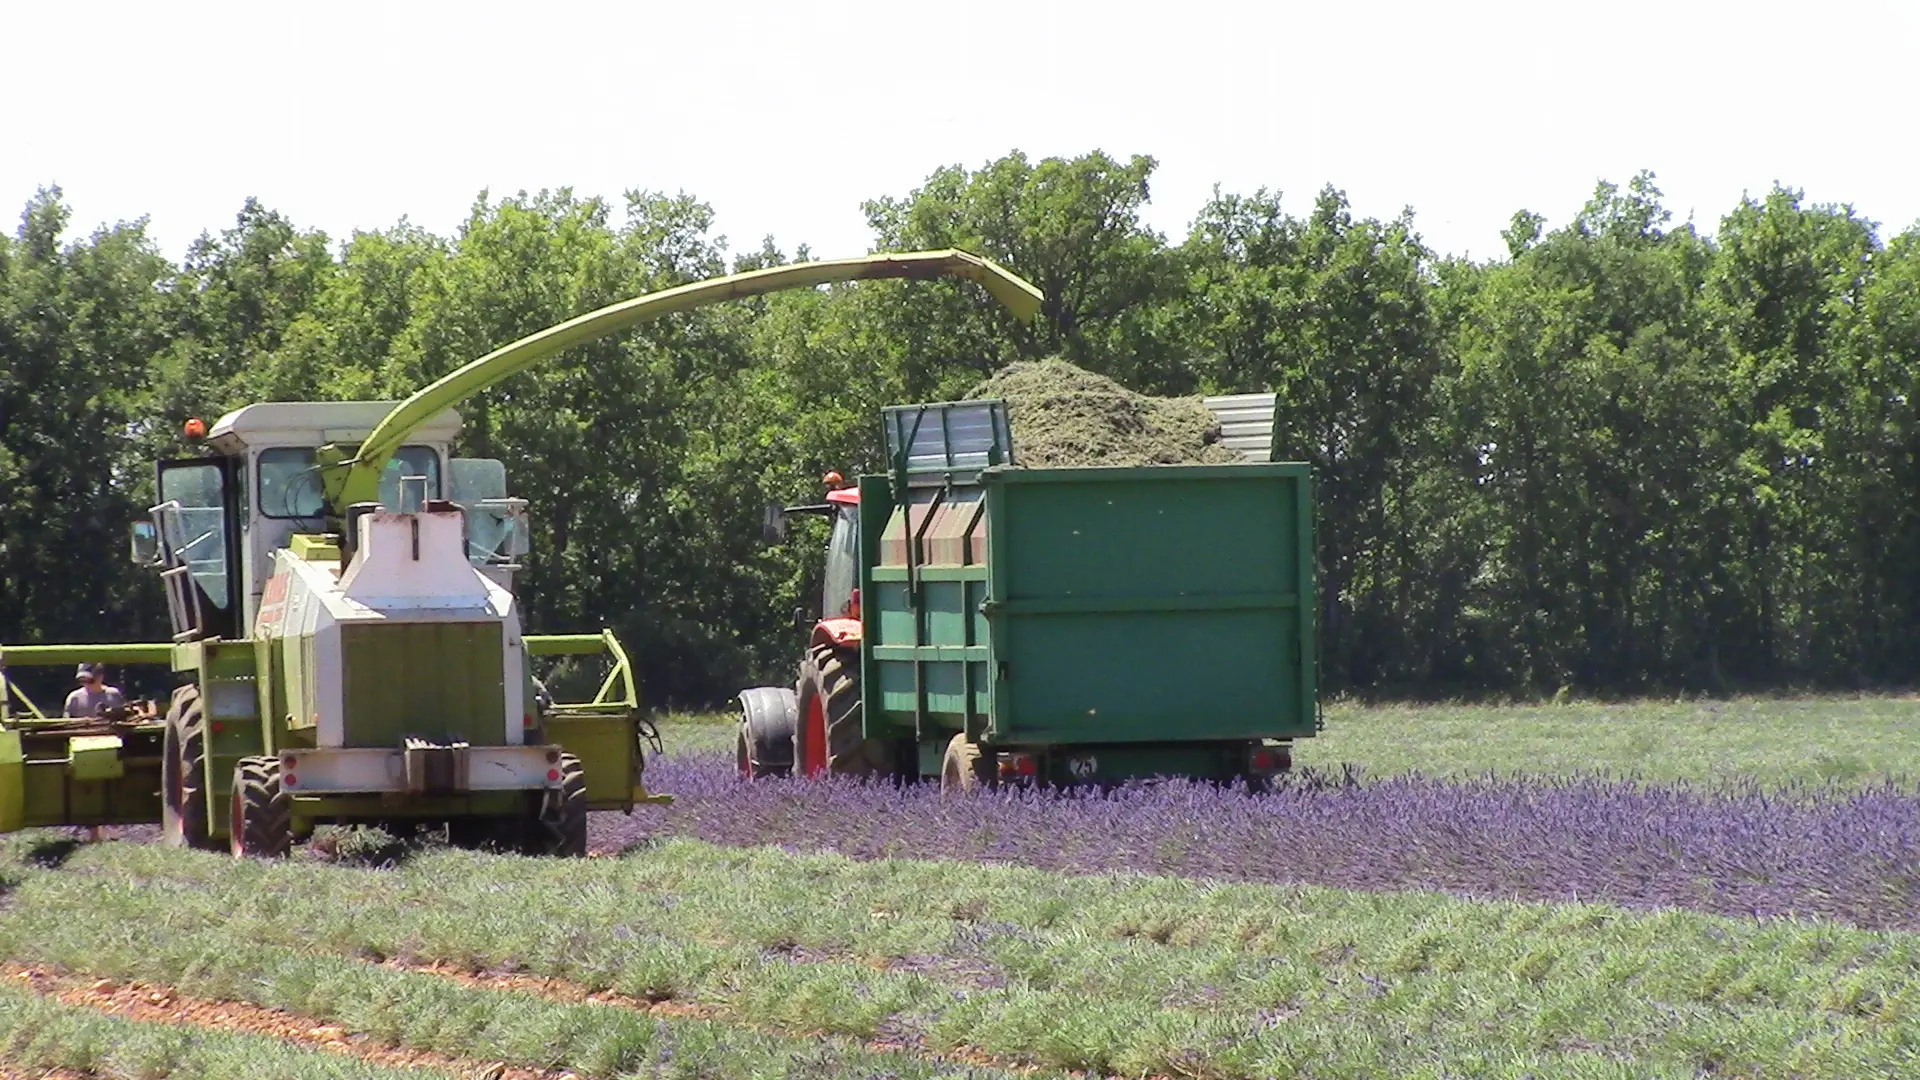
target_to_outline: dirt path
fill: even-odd
[[[140,1021],[192,1026],[209,1030],[271,1037],[307,1048],[356,1057],[381,1066],[397,1069],[427,1068],[479,1080],[562,1080],[573,1077],[572,1073],[509,1067],[501,1063],[456,1058],[429,1052],[385,1047],[325,1021],[242,1002],[218,1001],[185,997],[168,987],[58,974],[38,966],[0,965],[0,975],[59,1003]],[[41,1080],[76,1078],[81,1074],[62,1071],[43,1074]],[[27,1075],[0,1068],[0,1080]]]

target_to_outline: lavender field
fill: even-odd
[[[1753,781],[1666,786],[1596,778],[1440,780],[1407,773],[1376,780],[1346,776],[1322,784],[1310,776],[1277,792],[1254,795],[1185,782],[1139,785],[1108,793],[1007,790],[967,797],[941,795],[937,787],[829,779],[744,783],[735,777],[729,757],[706,751],[661,760],[651,774],[656,787],[679,797],[674,807],[596,820],[591,840],[601,850],[627,850],[664,836],[686,836],[716,844],[830,851],[865,859],[904,857],[1013,864],[1070,872],[1126,871],[1275,884],[1304,883],[1363,890],[1436,890],[1472,898],[1607,902],[1638,908],[1677,907],[1730,915],[1818,917],[1874,928],[1920,928],[1920,795],[1889,785],[1860,790],[1819,787],[1769,789]]]
[[[588,861],[521,859],[337,831],[277,864],[158,847],[151,829],[112,830],[104,845],[23,835],[0,841],[0,955],[47,972],[34,986],[163,985],[206,1017],[264,1008],[287,1030],[346,1033],[314,1053],[433,1055],[455,1075],[572,1076],[1200,1077],[1789,1078],[1920,1075],[1920,792],[1913,783],[1920,702],[1882,699],[1487,708],[1335,709],[1295,782],[1262,795],[1173,781],[1101,793],[1016,790],[943,797],[935,786],[827,780],[744,783],[733,775],[726,721],[670,719],[647,779],[677,804],[593,817]],[[169,1061],[196,1061],[211,1043],[160,1023],[113,1030],[19,989],[0,997],[0,1060],[75,1065],[80,1075],[170,1075],[108,1048],[148,1044]],[[318,1059],[287,1057],[273,1075],[344,1076]],[[272,1038],[231,1049],[249,1068],[288,1049]]]

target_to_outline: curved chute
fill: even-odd
[[[613,304],[534,333],[471,362],[433,382],[393,408],[350,458],[344,458],[326,470],[326,489],[335,514],[343,514],[348,504],[376,499],[381,467],[417,426],[451,406],[559,351],[627,329],[645,321],[711,304],[780,291],[855,280],[961,278],[977,282],[1018,317],[1028,321],[1039,313],[1044,295],[1033,285],[989,260],[960,250],[949,249],[801,263],[751,271],[684,285]]]

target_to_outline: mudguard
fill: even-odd
[[[856,618],[835,618],[821,620],[815,628],[810,641],[810,647],[825,644],[844,649],[859,649],[863,639],[863,628],[861,620]]]

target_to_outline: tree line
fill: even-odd
[[[1911,683],[1920,651],[1920,227],[1887,239],[1849,206],[1816,205],[1780,186],[1731,208],[1711,235],[1672,220],[1650,175],[1601,186],[1563,228],[1522,210],[1505,230],[1507,257],[1474,262],[1427,249],[1411,215],[1361,219],[1332,187],[1297,214],[1274,192],[1214,193],[1178,239],[1141,225],[1155,161],[1098,154],[1034,161],[1016,152],[977,169],[942,168],[911,192],[863,204],[876,251],[957,246],[998,260],[1046,291],[1044,318],[1022,326],[967,284],[878,282],[790,293],[680,315],[570,352],[467,403],[462,453],[505,458],[515,490],[533,498],[534,552],[523,580],[530,627],[547,632],[612,626],[628,645],[654,702],[711,706],[753,682],[788,680],[800,645],[792,614],[818,591],[820,553],[812,535],[781,549],[760,543],[760,507],[815,496],[822,473],[876,468],[881,404],[958,396],[1004,362],[1055,354],[1156,395],[1276,390],[1285,455],[1314,464],[1319,498],[1323,679],[1329,690],[1396,696],[1638,692]],[[810,257],[774,244],[732,255],[698,199],[634,190],[617,203],[555,191],[476,200],[454,236],[403,223],[336,241],[249,199],[231,228],[203,235],[177,264],[160,253],[140,220],[70,236],[72,212],[56,188],[31,198],[14,237],[0,237],[0,641],[141,640],[166,632],[158,584],[124,559],[126,525],[151,503],[154,459],[184,453],[178,422],[262,400],[394,398],[503,343],[601,305],[689,280]]]

